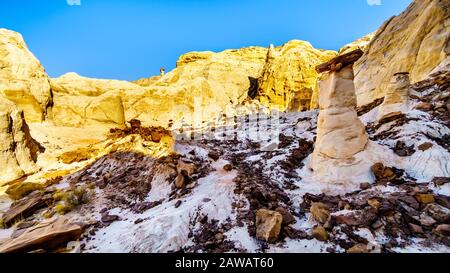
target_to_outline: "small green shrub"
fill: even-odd
[[[54,193],[53,197],[54,201],[59,202],[55,206],[55,211],[60,214],[65,214],[73,209],[79,205],[87,203],[89,200],[87,191],[85,187],[81,186],[76,188],[67,190],[66,191],[60,190]]]

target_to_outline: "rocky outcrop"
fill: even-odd
[[[144,110],[150,107],[157,111],[158,125],[166,126],[170,119],[176,122],[182,120],[186,123],[199,126],[200,122],[218,117],[224,112],[231,110],[231,106],[239,105],[246,100],[253,80],[258,77],[264,65],[267,49],[259,47],[250,47],[234,50],[227,50],[217,53],[206,52],[202,53],[196,52],[182,55],[177,63],[177,68],[166,74],[158,81],[147,89],[153,98],[142,99],[136,98],[129,99],[133,107],[126,107],[127,114],[143,121],[155,119],[155,114]],[[226,113],[232,115],[234,113]]]
[[[443,62],[448,61],[450,50],[448,37],[450,37],[449,18],[450,3],[445,0],[421,0],[414,2],[401,14],[388,20],[377,32],[363,57],[355,63],[355,84],[359,106],[367,104],[378,98],[385,97],[392,75],[399,72],[410,72],[411,84],[424,80],[433,70]]]
[[[79,238],[82,232],[82,228],[80,225],[71,223],[67,217],[60,217],[51,219],[50,219],[39,224],[28,228],[26,231],[16,238],[13,238],[3,244],[0,248],[0,253],[22,253],[42,249],[46,251],[50,251],[72,240],[75,240]]]
[[[16,104],[24,112],[27,122],[40,122],[44,120],[48,108],[51,102],[51,94],[49,81],[46,73],[43,67],[35,57],[28,49],[21,35],[16,32],[0,28],[0,94]]]
[[[138,119],[142,121],[144,125],[159,126],[167,126],[171,120],[181,123],[181,121],[191,124],[194,122],[194,112],[198,110],[199,122],[216,117],[226,110],[227,106],[239,104],[245,100],[251,84],[250,78],[257,78],[263,66],[267,49],[258,47],[250,47],[237,50],[228,50],[219,53],[197,52],[182,55],[177,63],[177,68],[166,74],[148,79],[141,79],[134,83],[114,80],[91,79],[80,76],[72,72],[51,81],[54,98],[54,105],[52,111],[53,122],[58,125],[81,127],[92,125],[103,125],[111,127],[122,127],[124,120]]]
[[[23,112],[9,101],[1,97],[0,98],[0,137],[2,141],[0,145],[0,163],[2,170],[0,174],[0,184],[17,179],[27,174],[35,173],[38,169],[38,168],[35,164],[39,150],[39,145],[31,136],[27,125],[24,118]]]
[[[181,55],[177,61],[176,66],[176,67],[180,67],[186,64],[194,62],[200,60],[207,60],[211,58],[214,54],[214,52],[208,51],[204,51],[202,52],[191,52]]]
[[[366,51],[370,43],[374,37],[375,35],[375,33],[371,33],[367,35],[342,47],[339,51],[339,55],[342,55],[358,49],[362,50],[364,52]]]
[[[276,241],[279,235],[283,218],[281,214],[278,212],[265,209],[261,209],[256,212],[256,235],[258,239],[264,240],[272,243]]]
[[[409,73],[396,73],[392,78],[385,92],[384,100],[380,107],[379,114],[379,118],[380,120],[388,118],[392,116],[398,115],[403,113],[408,110],[409,92],[410,84]]]
[[[53,95],[52,119],[55,125],[79,127],[93,125],[104,125],[112,127],[123,127],[125,122],[125,116],[122,96],[127,93],[135,93],[143,90],[143,88],[135,84],[124,81],[113,80],[93,79],[79,76],[75,73],[68,73],[56,79],[51,80]]]
[[[340,49],[338,53],[340,56],[358,49],[364,52],[366,51],[375,34],[376,33],[371,33],[357,40],[346,45],[341,48]],[[319,82],[322,81],[324,76],[321,74],[319,74],[316,81],[315,87],[314,87],[312,95],[309,109],[318,109],[319,107]]]
[[[318,75],[314,68],[318,64],[326,62],[338,55],[333,51],[320,50],[313,48],[311,44],[303,41],[293,40],[280,47],[275,48],[271,47],[268,52],[265,65],[263,69],[262,74],[258,81],[258,98],[264,104],[276,109],[283,110],[296,111],[309,110],[311,99]]]
[[[49,198],[45,198],[43,193],[36,191],[25,198],[21,200],[17,201],[11,205],[10,209],[3,214],[2,221],[5,226],[9,226],[19,219],[21,218],[23,219],[31,215],[38,209],[44,207]]]

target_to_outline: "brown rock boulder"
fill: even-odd
[[[4,224],[7,226],[13,224],[16,219],[21,218],[25,218],[32,214],[33,212],[42,207],[45,206],[46,201],[48,198],[44,196],[44,194],[40,192],[36,192],[23,199],[19,201],[14,202],[11,206],[9,210],[5,212],[2,219]]]
[[[328,241],[329,239],[329,235],[325,228],[321,226],[316,226],[318,227],[314,227],[312,231],[312,236],[318,240],[321,241]]]
[[[367,253],[369,252],[367,246],[368,245],[362,244],[357,244],[352,247],[346,250],[348,251],[345,252],[350,253]]]
[[[271,243],[275,242],[278,238],[281,228],[282,221],[283,219],[282,215],[278,212],[265,209],[259,209],[256,214],[256,234],[257,238]]]
[[[0,246],[0,253],[20,253],[27,252],[39,249],[43,249],[47,251],[51,251],[67,242],[78,239],[82,232],[82,227],[79,225],[70,223],[69,219],[64,217],[59,217],[48,220],[35,226],[29,228],[17,238],[11,239]]]
[[[326,204],[319,202],[315,202],[311,204],[311,206],[310,211],[314,219],[318,222],[322,224],[323,224],[327,221],[330,216],[330,214],[328,206]]]
[[[440,234],[446,236],[450,236],[450,225],[448,224],[440,224],[442,225],[438,225],[434,231],[435,233]]]
[[[435,202],[434,197],[432,194],[416,194],[415,197],[417,200],[419,202],[423,204],[427,204]]]

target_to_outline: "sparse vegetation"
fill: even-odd
[[[72,210],[76,207],[81,204],[87,203],[89,199],[87,190],[84,186],[80,186],[73,189],[56,191],[53,196],[54,201],[59,203],[57,203],[54,208],[58,214],[65,214]]]

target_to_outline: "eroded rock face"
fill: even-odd
[[[38,168],[35,164],[39,150],[39,145],[31,136],[23,115],[23,112],[10,102],[0,96],[0,139],[2,140],[0,146],[0,164],[2,170],[0,174],[0,184],[17,179],[27,174],[30,174],[36,172]]]
[[[364,53],[366,51],[370,43],[374,37],[375,35],[375,33],[371,33],[367,35],[342,47],[339,51],[339,55],[345,54],[348,53],[357,49],[361,49]]]
[[[42,65],[28,49],[21,35],[16,32],[0,28],[0,94],[16,104],[24,112],[27,122],[40,122],[44,120],[48,107],[51,102],[51,94],[49,81],[46,73]]]
[[[320,112],[318,119],[317,137],[315,146],[314,155],[327,158],[336,159],[350,159],[357,153],[363,151],[368,141],[368,137],[363,124],[359,119],[355,110],[356,104],[356,99],[353,81],[353,73],[352,66],[348,65],[339,71],[326,75],[324,80],[320,82],[320,96],[319,98]]]
[[[448,44],[448,37],[450,36],[449,17],[450,2],[443,0],[422,0],[415,1],[401,14],[388,20],[377,32],[364,55],[355,65],[355,83],[359,106],[364,105],[384,96],[393,74],[399,72],[409,72],[412,84],[423,80],[437,67],[446,60],[448,62],[450,50]]]
[[[392,78],[385,92],[384,100],[380,107],[379,119],[383,119],[388,118],[392,116],[400,114],[404,112],[408,109],[409,93],[410,84],[409,73],[396,73]]]
[[[326,62],[338,55],[335,51],[326,51],[313,48],[311,44],[307,42],[297,40],[293,40],[280,47],[269,49],[266,62],[261,75],[258,81],[258,90],[259,100],[273,108],[281,110],[298,111],[309,110],[311,99],[318,75],[314,68],[318,64]]]
[[[52,111],[53,121],[58,125],[81,127],[91,125],[105,125],[111,127],[122,127],[124,120],[139,119],[145,126],[167,126],[170,120],[181,121],[191,124],[194,120],[195,111],[200,109],[199,116],[200,121],[214,117],[218,117],[228,106],[238,104],[245,100],[251,84],[250,79],[258,77],[264,63],[267,49],[259,47],[251,47],[235,50],[228,50],[218,53],[205,53],[193,52],[181,56],[176,69],[166,74],[148,79],[140,79],[134,83],[114,80],[91,79],[80,76],[72,72],[51,81],[54,98],[54,105]]]
[[[143,88],[135,84],[124,81],[113,80],[93,79],[82,77],[74,73],[69,73],[51,81],[54,105],[52,109],[52,119],[55,125],[78,127],[93,125],[104,125],[112,127],[123,127],[125,122],[125,115],[122,97],[126,92],[133,93],[138,92],[143,90]]]
[[[202,52],[191,52],[181,55],[177,61],[176,66],[179,67],[180,67],[186,64],[194,62],[200,60],[207,60],[211,58],[214,54],[214,52],[208,51],[204,51]]]

